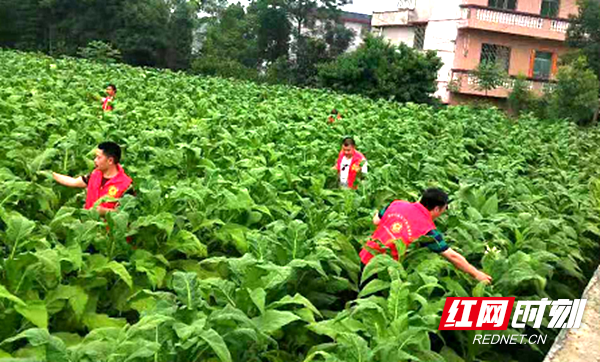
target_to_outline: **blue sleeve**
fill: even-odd
[[[427,248],[432,251],[439,254],[449,249],[449,246],[445,240],[442,233],[441,233],[436,229],[434,229],[429,232],[426,235],[434,239],[434,241],[423,243],[422,242],[422,246]]]
[[[380,210],[378,215],[380,219],[383,218],[384,215],[387,210],[391,204],[391,201],[389,204],[382,209]]]

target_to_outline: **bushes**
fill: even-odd
[[[587,63],[584,58],[580,58],[572,64],[561,67],[558,72],[557,77],[558,82],[552,96],[552,101],[550,111],[556,117],[569,119],[580,124],[590,123],[598,106],[599,83],[597,77],[592,70],[587,67]]]
[[[437,71],[442,67],[441,59],[433,52],[422,53],[403,44],[396,46],[389,43],[382,38],[368,36],[363,44],[354,52],[340,56],[336,61],[319,66],[318,79],[321,86],[347,93],[359,94],[373,98],[382,98],[401,102],[432,103],[432,95],[436,90]]]
[[[83,58],[96,61],[103,63],[113,63],[117,62],[121,60],[121,54],[119,50],[113,48],[110,44],[100,41],[92,41],[85,47],[79,48],[78,55]]]
[[[520,75],[514,83],[513,89],[508,99],[509,108],[513,114],[519,115],[525,112],[533,112],[538,118],[567,119],[582,125],[591,123],[594,118],[594,114],[598,107],[598,101],[599,83],[598,79],[592,70],[588,68],[584,57],[580,57],[559,68],[557,75],[557,82],[553,89],[551,88],[541,96],[536,95],[528,89],[525,77]]]
[[[249,80],[258,80],[258,73],[255,69],[249,68],[237,61],[232,59],[220,58],[213,56],[204,56],[195,60],[192,64],[192,70],[194,73],[212,76],[219,76],[227,78],[235,78]]]

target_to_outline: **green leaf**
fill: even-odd
[[[107,315],[103,314],[88,313],[83,315],[83,324],[91,330],[101,328],[120,328],[124,327],[127,323],[125,319],[119,318],[112,318]]]
[[[199,292],[198,277],[195,273],[191,273],[175,272],[173,275],[173,288],[177,294],[180,301],[189,309],[193,309],[200,305],[202,301]]]
[[[9,242],[13,249],[11,253],[11,257],[14,256],[16,250],[23,242],[26,239],[30,236],[33,231],[36,223],[22,216],[17,214],[9,218],[7,222],[7,226],[6,235]]]
[[[481,214],[485,215],[486,216],[490,216],[496,214],[498,211],[498,198],[496,194],[495,193],[492,197],[487,200],[481,209]]]
[[[293,313],[285,311],[267,310],[265,313],[258,317],[253,319],[259,329],[260,330],[268,334],[270,334],[291,323],[300,319],[300,317]]]
[[[216,234],[217,238],[225,242],[232,242],[240,254],[245,254],[248,250],[249,245],[246,239],[246,234],[247,228],[243,226],[236,224],[232,223],[228,223],[219,229]]]
[[[358,296],[359,298],[363,298],[367,296],[389,288],[391,283],[377,279],[374,280],[370,281],[360,292]]]
[[[480,282],[479,282],[473,290],[473,297],[483,297],[485,296],[485,292],[486,286],[484,283]]]
[[[197,237],[192,233],[188,231],[184,230],[180,230],[174,238],[170,239],[167,245],[168,250],[167,254],[174,251],[178,251],[190,257],[198,257],[202,258],[207,256],[207,249],[205,245],[201,243]]]
[[[26,306],[25,302],[24,302],[19,298],[10,293],[4,286],[0,284],[0,298],[8,299],[9,300],[13,302],[22,306]]]
[[[258,288],[251,291],[249,290],[248,292],[253,302],[257,307],[262,315],[265,313],[266,292],[263,288]]]
[[[208,329],[201,332],[198,336],[204,340],[212,349],[222,362],[232,362],[231,355],[228,348],[223,339],[217,332],[212,329]]]
[[[1,343],[2,345],[10,343],[17,341],[21,339],[27,339],[31,345],[35,347],[43,345],[49,342],[50,338],[50,333],[45,329],[41,329],[33,328],[25,331],[15,336],[5,340]]]
[[[36,326],[44,329],[48,327],[48,314],[46,309],[46,305],[41,301],[29,301],[25,306],[18,304],[15,305],[15,310],[26,318]]]
[[[392,321],[399,319],[406,311],[408,307],[408,299],[410,292],[406,284],[400,280],[394,280],[390,286],[390,294],[388,299],[388,303],[387,307],[389,316]]]
[[[123,265],[115,261],[112,261],[102,268],[104,270],[109,270],[113,272],[115,274],[120,277],[120,279],[124,282],[131,288],[133,288],[133,283],[131,275],[129,273]]]
[[[175,223],[175,219],[173,215],[169,213],[164,212],[157,215],[144,216],[138,219],[131,227],[136,228],[154,226],[160,230],[164,230],[169,238],[174,228]]]
[[[454,350],[446,346],[444,346],[440,352],[440,354],[445,360],[445,362],[465,362],[465,360],[458,355]]]
[[[273,309],[278,308],[282,306],[293,304],[297,304],[302,305],[307,308],[315,314],[321,317],[321,314],[317,308],[305,297],[297,293],[294,297],[287,295],[280,300],[269,305],[269,309]]]

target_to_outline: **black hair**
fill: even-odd
[[[337,109],[333,108],[335,109],[332,109],[331,114],[337,115],[338,113]]]
[[[116,94],[117,91],[117,87],[113,84],[109,84],[108,87],[111,87]]]
[[[107,158],[113,158],[113,159],[115,163],[116,164],[120,163],[122,151],[119,145],[113,142],[103,142],[98,145],[98,149],[102,150],[102,151]]]
[[[354,139],[351,137],[345,137],[342,142],[342,145],[345,146],[356,146]]]
[[[437,207],[443,207],[447,205],[450,201],[447,193],[439,189],[435,188],[430,188],[423,192],[421,200],[419,201],[426,209],[430,211]]]

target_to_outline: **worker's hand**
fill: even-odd
[[[373,224],[377,226],[378,224],[379,226],[380,221],[379,212],[377,211],[376,210],[373,218]]]
[[[478,281],[483,282],[483,283],[488,285],[492,283],[492,277],[487,274],[483,272],[479,271],[476,275],[475,277]]]
[[[96,207],[96,211],[102,216],[105,216],[107,213],[112,211],[111,209],[103,207],[99,205]]]
[[[337,166],[333,165],[335,166],[332,166],[332,170],[333,170],[337,171]]]

